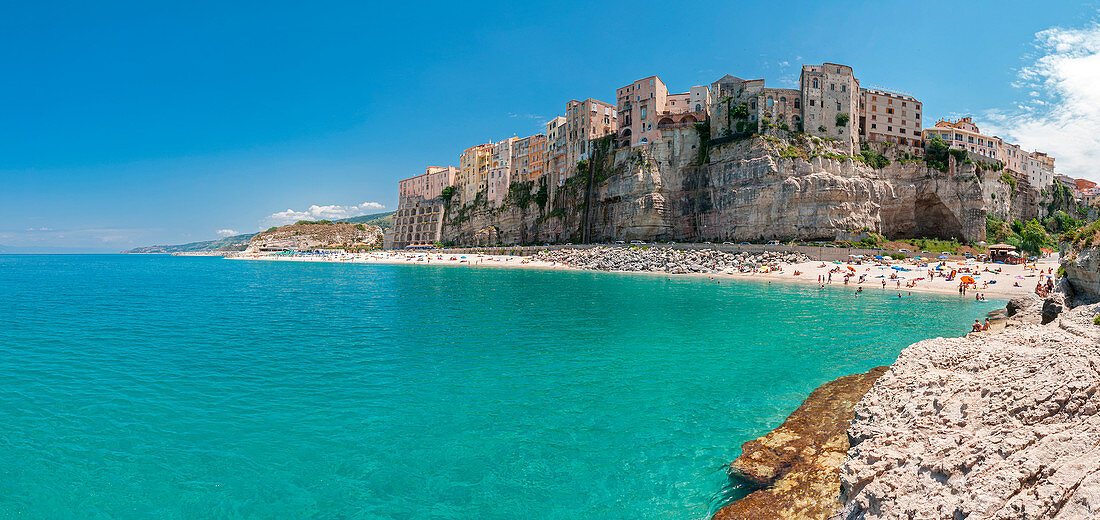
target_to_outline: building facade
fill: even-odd
[[[864,141],[889,143],[897,145],[901,149],[912,154],[923,154],[922,125],[922,103],[910,95],[874,88],[860,90],[859,119],[860,137]]]
[[[688,92],[670,94],[662,80],[655,75],[638,80],[616,90],[616,104],[619,116],[618,136],[632,146],[646,145],[663,138],[661,129],[687,125],[703,121],[709,105],[710,95],[710,88],[705,85],[691,87]]]
[[[500,206],[507,194],[512,178],[513,169],[512,162],[514,146],[518,138],[512,137],[492,144],[489,149],[489,166],[488,171],[478,189],[486,191],[487,199],[491,206]]]
[[[774,125],[792,131],[802,131],[802,96],[799,90],[766,87],[764,79],[744,80],[732,75],[726,75],[709,86],[711,101],[708,113],[712,137],[761,131],[761,123]]]
[[[546,123],[546,146],[544,154],[544,164],[543,173],[547,176],[551,185],[556,185],[562,183],[565,177],[565,153],[567,144],[566,139],[566,119],[562,116],[558,116]]]
[[[545,164],[545,158],[547,139],[544,134],[537,134],[517,139],[513,146],[513,153],[512,162],[513,168],[512,177],[515,182],[534,181],[543,175]]]
[[[467,203],[474,200],[481,184],[488,173],[492,143],[485,143],[468,148],[460,154],[458,172],[455,183],[456,190],[462,203]]]
[[[394,214],[386,247],[401,248],[411,245],[428,245],[440,240],[441,236],[444,205],[442,195],[444,188],[455,184],[459,169],[450,165],[449,167],[427,167],[425,173],[399,181],[398,207]]]
[[[859,149],[859,125],[858,121],[860,92],[859,80],[855,78],[851,66],[829,63],[819,65],[803,65],[800,77],[800,88],[803,119],[802,122],[806,133],[823,138],[838,139],[843,148],[849,148],[849,154]]]
[[[937,135],[947,142],[951,149],[961,149],[990,162],[999,161],[1003,155],[1002,149],[1003,141],[998,137],[982,134],[979,129],[973,122],[972,117],[964,117],[955,121],[943,120],[938,121],[934,127],[925,129],[922,134],[925,141]]]
[[[589,98],[583,101],[571,100],[566,104],[566,128],[565,164],[564,168],[566,172],[574,169],[579,161],[588,159],[592,151],[592,140],[617,133],[618,125],[617,107],[605,102]]]

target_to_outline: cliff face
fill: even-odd
[[[498,243],[606,241],[620,240],[733,241],[763,239],[833,239],[837,231],[867,228],[892,237],[920,236],[984,240],[986,213],[1006,217],[1020,210],[1008,184],[1000,179],[1000,172],[979,172],[974,165],[961,165],[948,174],[926,167],[923,162],[893,162],[879,170],[837,152],[829,141],[803,136],[788,137],[762,136],[700,148],[700,139],[694,128],[666,131],[667,139],[645,147],[610,150],[610,140],[602,142],[587,171],[566,180],[563,186],[551,186],[546,205],[540,207],[532,197],[508,201],[498,209],[476,201],[453,201],[445,216],[444,241],[463,244],[495,239]]]
[[[318,248],[347,247],[380,247],[382,243],[382,230],[378,226],[340,222],[319,221],[317,222],[302,222],[270,229],[252,237],[246,252],[254,252],[276,250],[304,250]]]

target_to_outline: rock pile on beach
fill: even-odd
[[[563,263],[579,269],[606,271],[637,271],[664,272],[672,274],[733,272],[760,267],[772,267],[810,261],[810,257],[797,253],[763,252],[757,253],[742,252],[738,253],[728,253],[716,250],[682,250],[663,248],[648,248],[598,247],[587,249],[569,249],[542,251],[535,254],[532,259],[539,261]]]

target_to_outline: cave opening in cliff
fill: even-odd
[[[958,218],[942,200],[939,196],[933,193],[917,195],[914,213],[917,235],[921,237],[949,240],[954,239],[960,240],[964,237],[962,224]]]

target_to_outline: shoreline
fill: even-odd
[[[651,275],[705,277],[716,280],[755,280],[825,286],[851,287],[853,292],[862,287],[864,292],[876,292],[905,295],[913,292],[952,295],[973,299],[976,292],[988,299],[1006,300],[1034,293],[1034,285],[1041,279],[1045,284],[1046,276],[1037,273],[1058,267],[1057,261],[1049,258],[1040,260],[1033,268],[1022,265],[971,263],[945,260],[946,268],[980,270],[972,275],[976,282],[996,282],[988,285],[969,288],[964,295],[959,293],[957,280],[948,280],[942,277],[930,280],[925,278],[929,268],[902,261],[889,264],[872,262],[852,263],[809,261],[778,264],[778,268],[762,272],[721,271],[673,273],[656,270],[624,270],[588,269],[567,263],[542,261],[528,256],[473,254],[462,255],[428,252],[387,251],[368,253],[347,253],[304,256],[245,254],[224,257],[231,260],[250,260],[325,263],[433,265],[459,267],[561,270]],[[852,280],[845,284],[836,269],[854,273]],[[903,266],[908,271],[897,271],[898,278],[890,279],[888,275],[895,270],[887,265]],[[867,280],[858,283],[857,275],[867,275]],[[986,272],[985,269],[1001,268],[1001,273]],[[830,269],[834,272],[832,281],[828,281]],[[883,280],[887,282],[885,288],[881,285]],[[819,276],[827,281],[818,282]]]

